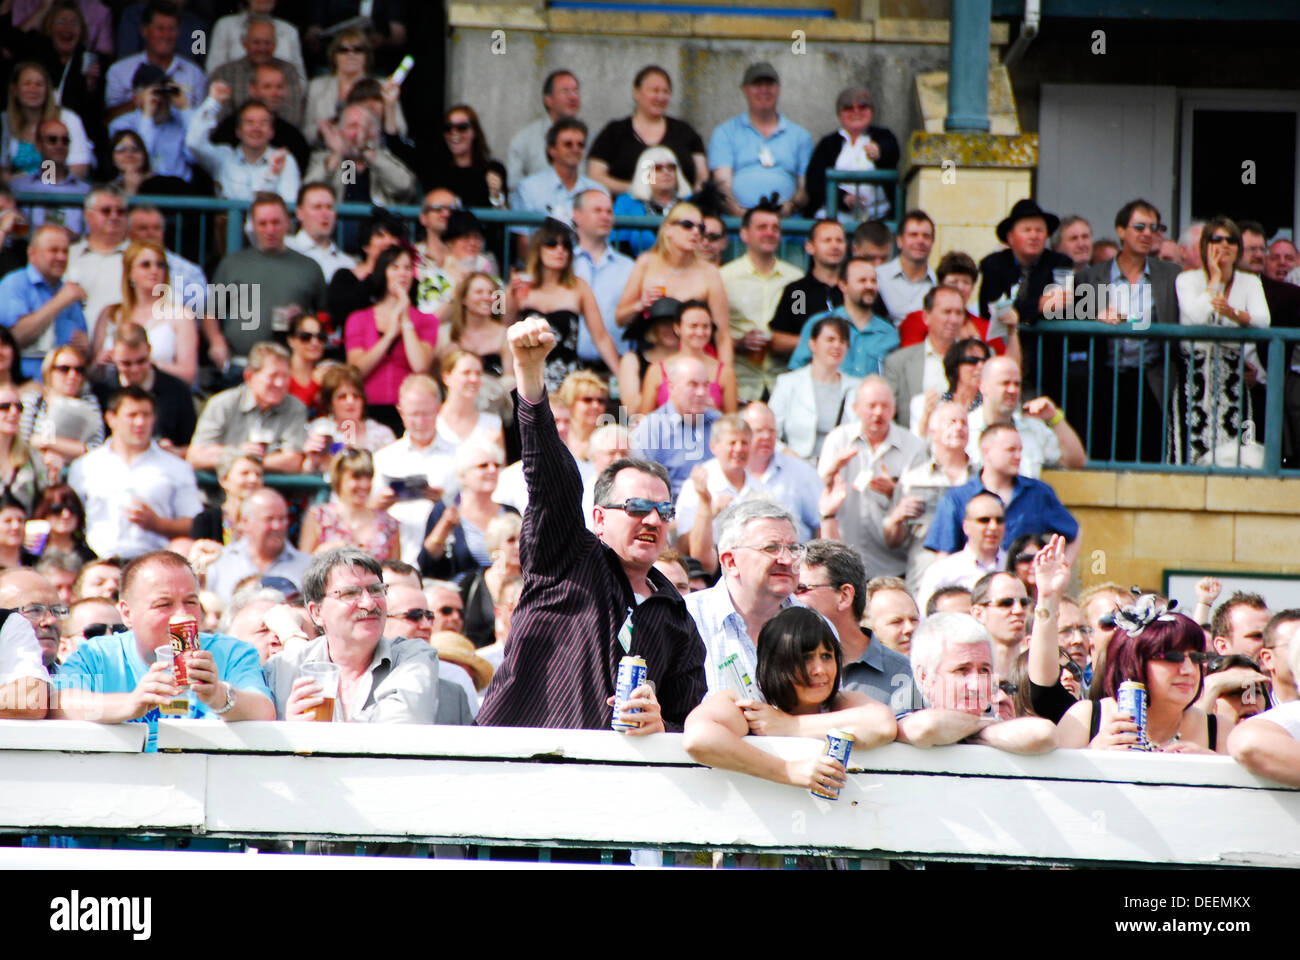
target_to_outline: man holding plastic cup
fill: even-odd
[[[170,551],[155,551],[134,559],[123,569],[119,610],[130,631],[85,639],[60,669],[55,681],[60,697],[52,718],[96,721],[102,723],[146,722],[150,729],[146,750],[155,751],[157,724],[163,706],[176,700],[184,688],[174,683],[170,664],[156,659],[157,648],[171,645],[170,620],[176,613],[202,617],[196,575],[183,557]],[[251,645],[221,634],[199,634],[199,649],[190,652],[187,663],[194,715],[200,718],[217,716],[225,720],[274,720],[275,712],[270,693],[263,681],[258,653]]]
[[[316,555],[303,577],[302,590],[308,613],[324,633],[310,642],[294,642],[269,659],[264,669],[267,684],[273,692],[278,718],[291,721],[343,721],[377,723],[435,723],[438,700],[438,656],[429,643],[413,638],[385,638],[388,585],[384,583],[381,566],[372,556],[354,547],[340,547]]]

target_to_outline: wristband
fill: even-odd
[[[1062,410],[1058,409],[1054,415],[1048,419],[1047,423],[1049,427],[1055,427],[1065,420],[1065,416]]]

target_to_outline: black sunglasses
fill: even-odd
[[[0,412],[7,412],[11,410],[17,409],[21,410],[22,406],[21,402],[11,401],[7,401],[3,402],[0,402]]]
[[[964,356],[958,361],[959,365],[976,365],[981,364],[987,361],[987,357],[983,356]]]
[[[128,628],[124,624],[116,623],[111,624],[99,622],[95,622],[87,625],[81,634],[88,639],[109,634],[119,634],[128,632]]]
[[[1217,234],[1210,236],[1208,244],[1227,243],[1234,246],[1239,246],[1240,242],[1238,239],[1229,235]]]
[[[328,341],[327,335],[322,332],[317,332],[301,331],[293,335],[300,342],[306,343],[315,340],[323,343]]]
[[[672,521],[675,515],[675,505],[670,501],[654,501],[647,498],[637,497],[626,500],[623,504],[612,504],[604,505],[604,509],[620,510],[637,519],[643,518],[649,515],[652,511],[656,511],[665,523]]]
[[[674,222],[674,223],[692,231],[699,231],[703,232],[705,228],[703,222],[698,222],[688,219],[680,219]]]
[[[472,123],[465,121],[458,122],[448,122],[444,124],[444,132],[469,132],[472,128]]]
[[[458,608],[450,605],[445,605],[438,608],[437,613],[443,616],[450,616],[454,614],[463,614],[462,608]],[[432,614],[429,615],[432,619]]]
[[[1174,664],[1180,664],[1189,658],[1193,663],[1202,664],[1209,662],[1212,655],[1204,652],[1187,652],[1179,650],[1171,650],[1155,655],[1152,659]]]
[[[73,373],[84,374],[84,367],[79,365],[57,364],[53,366],[53,370],[66,375]]]
[[[705,233],[704,236],[705,240],[711,243],[715,243],[724,240],[726,236],[725,233]]]
[[[571,240],[567,237],[555,236],[551,236],[541,240],[541,246],[551,248],[562,246],[566,249],[571,250],[572,246]]]
[[[435,616],[434,612],[430,610],[413,609],[400,613],[394,613],[389,616],[399,619],[404,619],[418,622],[426,619],[432,623]]]
[[[1018,685],[1011,681],[1007,680],[1000,680],[997,685],[998,689],[1009,697],[1014,697],[1018,691]]]

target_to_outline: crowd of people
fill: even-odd
[[[895,169],[898,139],[874,123],[871,91],[853,86],[836,97],[837,129],[818,142],[779,111],[780,78],[769,63],[753,63],[740,81],[747,109],[704,137],[668,114],[673,80],[656,65],[635,74],[632,115],[606,124],[588,145],[577,74],[556,69],[541,90],[546,114],[514,135],[504,162],[493,159],[473,107],[452,106],[436,150],[413,143],[400,103],[401,79],[375,77],[375,58],[403,52],[400,19],[336,30],[329,43],[274,16],[274,0],[217,21],[202,63],[180,42],[196,13],[169,0],[132,4],[115,37],[96,0],[59,0],[14,7],[14,27],[46,35],[52,55],[14,66],[3,133],[8,182],[0,197],[0,601],[0,715],[149,722],[185,693],[157,650],[177,612],[201,620],[201,649],[189,659],[188,715],[269,720],[443,723],[608,729],[616,718],[636,737],[676,730],[699,762],[824,791],[844,784],[844,765],[829,757],[788,763],[751,745],[746,735],[822,736],[833,727],[854,732],[860,752],[892,740],[924,747],[972,741],[1027,755],[1063,747],[1227,754],[1275,779],[1295,783],[1300,719],[1289,639],[1300,610],[1270,611],[1260,597],[1201,584],[1192,617],[1110,582],[1077,589],[1080,526],[1039,473],[1099,459],[1204,464],[1259,437],[1263,365],[1252,345],[1185,342],[1172,366],[1141,335],[1144,323],[1300,325],[1300,255],[1257,223],[1218,217],[1168,240],[1158,208],[1138,198],[1119,210],[1109,251],[1086,223],[1018,200],[994,232],[1003,247],[979,261],[956,249],[934,259],[935,223],[923,210],[893,211],[889,191],[848,182],[825,210],[826,170]],[[196,265],[186,237],[138,195],[206,192],[248,202],[247,245]],[[1078,356],[1050,325],[1103,287],[1113,295],[1091,320],[1134,328]],[[781,258],[784,217],[812,216],[805,271]],[[624,654],[645,658],[648,678],[614,716],[615,677]],[[471,211],[495,207],[545,214],[545,222],[499,231]],[[1124,681],[1145,683],[1149,701],[1143,731],[1118,698]],[[658,229],[614,229],[615,214],[663,215]],[[419,236],[386,206],[420,198]],[[375,205],[363,222],[338,222],[342,202]],[[1079,398],[1096,392],[1098,405],[1082,438]],[[739,216],[738,255],[728,260],[727,216]],[[728,682],[727,663],[754,681],[741,690]],[[318,679],[325,664],[337,666],[337,690]]]

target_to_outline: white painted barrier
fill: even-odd
[[[252,841],[272,837],[447,843],[716,849],[915,859],[941,858],[1154,864],[1300,866],[1300,792],[1254,777],[1228,758],[1061,751],[1042,757],[1015,757],[986,747],[962,745],[926,751],[898,744],[854,755],[848,784],[836,803],[811,797],[806,791],[694,765],[674,734],[632,739],[610,732],[491,728],[254,723],[212,721],[163,721],[159,733],[160,755],[133,754],[118,728],[63,722],[0,724],[0,830],[203,833]],[[756,737],[755,745],[792,759],[820,750],[817,740]],[[40,753],[19,745],[29,736],[41,738]]]

